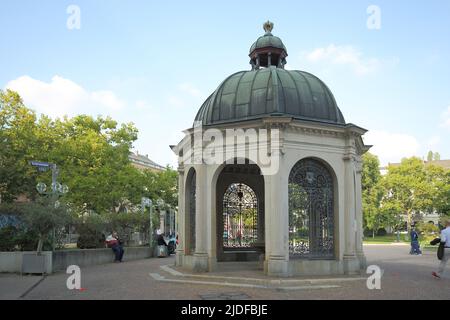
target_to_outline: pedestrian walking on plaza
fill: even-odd
[[[115,255],[115,261],[113,262],[122,262],[124,251],[121,240],[120,239],[116,231],[113,231],[111,235],[109,235],[106,239],[106,243],[108,247],[112,249]]]
[[[413,227],[410,235],[411,237],[411,247],[410,254],[413,255],[421,255],[422,253],[420,249],[419,239],[419,235],[416,230],[415,227]]]
[[[164,238],[164,236],[161,230],[157,230],[157,256],[161,258],[167,257],[168,255],[168,246]]]
[[[447,263],[450,259],[450,219],[446,221],[446,228],[441,232],[440,243],[440,250],[442,250],[442,252],[438,253],[438,259],[440,256],[441,260],[437,272],[433,272],[432,274],[434,277],[439,279],[443,277],[446,277],[445,272],[446,265]]]

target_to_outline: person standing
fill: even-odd
[[[411,249],[410,254],[413,255],[413,254],[417,255],[421,255],[422,253],[420,249],[419,239],[419,235],[417,232],[415,227],[413,227],[410,235],[411,239]]]
[[[122,242],[120,240],[116,231],[113,231],[111,235],[109,235],[106,239],[106,243],[108,247],[112,249],[115,255],[115,261],[113,262],[122,262],[123,257],[124,253],[124,250],[122,246]]]
[[[450,258],[450,219],[446,221],[446,227],[441,233],[440,241],[444,246],[444,253],[439,265],[438,270],[437,272],[433,272],[432,275],[436,278],[441,279],[439,278],[445,277],[445,269],[446,265]]]

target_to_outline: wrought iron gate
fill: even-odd
[[[257,241],[258,215],[258,200],[254,191],[247,185],[240,183],[234,183],[229,186],[224,194],[223,203],[223,245],[224,249],[229,249],[250,248]]]
[[[289,251],[291,258],[328,259],[334,259],[334,225],[333,202],[333,182],[332,177],[328,169],[318,161],[311,159],[307,159],[297,163],[292,170],[289,179]]]

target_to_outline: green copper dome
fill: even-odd
[[[242,71],[234,74],[225,80],[200,108],[195,120],[200,122],[204,125],[238,122],[272,116],[284,116],[298,119],[315,121],[338,124],[345,124],[344,118],[336,103],[332,93],[322,81],[310,73],[299,71],[290,71],[279,68],[273,67],[250,71]]]
[[[258,38],[258,40],[251,46],[250,50],[250,54],[256,50],[257,49],[269,47],[281,49],[286,51],[287,53],[287,50],[282,41],[279,37],[274,36],[269,32],[266,33],[266,34]]]
[[[286,62],[287,50],[280,39],[272,35],[273,24],[269,21],[264,24],[265,35],[257,40],[250,50],[252,70],[238,72],[230,76],[209,96],[200,109],[194,121],[206,126],[227,123],[232,123],[268,117],[291,117],[297,119],[341,125],[345,125],[345,120],[337,105],[333,95],[327,86],[317,77],[309,73],[302,71],[285,70],[284,66]]]

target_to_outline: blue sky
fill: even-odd
[[[68,1],[2,0],[0,7],[0,87],[18,90],[28,105],[38,111],[55,116],[83,113],[109,115],[122,122],[134,122],[141,132],[135,149],[163,165],[177,163],[168,146],[177,143],[182,137],[181,131],[191,126],[198,109],[211,92],[229,75],[239,70],[249,70],[248,48],[263,33],[262,24],[269,19],[275,23],[273,34],[281,38],[289,52],[287,68],[310,71],[326,82],[332,91],[347,121],[368,129],[366,143],[375,144],[373,152],[379,155],[383,163],[398,161],[405,156],[425,156],[429,149],[440,152],[442,158],[450,159],[450,7],[449,1],[289,1],[152,1],[76,0]],[[367,28],[367,9],[371,4],[380,8],[381,29],[374,30]],[[69,5],[76,5],[80,10],[81,29],[67,29]]]

